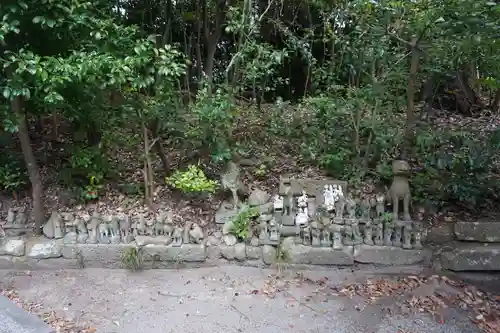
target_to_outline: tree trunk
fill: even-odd
[[[142,124],[143,129],[144,143],[144,170],[145,196],[145,201],[147,206],[151,208],[153,207],[154,183],[153,177],[152,166],[149,154],[150,150],[150,147],[148,135],[148,129],[145,123]]]
[[[169,176],[171,171],[170,166],[170,164],[164,148],[161,142],[159,130],[160,126],[159,125],[159,120],[157,119],[150,123],[150,129],[152,133],[154,142],[153,147],[156,151],[163,165],[165,177]]]
[[[209,24],[210,19],[209,15],[209,11],[207,2],[205,2],[204,11],[204,32],[206,43],[206,51],[205,64],[204,68],[208,83],[210,91],[211,93],[212,82],[213,84],[214,59],[217,48],[217,45],[220,39],[222,32],[222,24],[225,17],[226,5],[225,0],[217,0],[215,7],[215,17],[214,28],[213,32],[210,31]]]
[[[35,227],[34,231],[37,235],[41,233],[42,227],[45,221],[45,216],[43,204],[43,189],[40,172],[31,146],[28,130],[26,125],[25,116],[22,109],[22,96],[17,96],[11,103],[11,108],[16,115],[22,119],[18,122],[19,128],[18,132],[19,138],[30,180],[32,187],[33,211],[35,223]]]
[[[500,89],[497,89],[495,95],[494,99],[492,103],[492,112],[494,113],[498,113],[500,110]]]
[[[207,79],[207,82],[210,88],[212,86],[213,80],[214,59],[217,46],[218,38],[217,39],[213,38],[210,38],[207,42],[207,48],[206,55],[205,64],[204,68]]]

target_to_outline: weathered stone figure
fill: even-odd
[[[385,213],[385,196],[382,194],[380,194],[376,196],[376,207],[375,205],[376,212],[376,216],[377,218],[381,218]]]
[[[401,160],[396,160],[392,162],[393,177],[393,181],[389,190],[389,195],[391,199],[393,207],[393,220],[399,220],[399,205],[401,199],[403,202],[403,208],[404,218],[407,222],[411,220],[409,209],[411,197],[409,184],[408,179],[410,168],[408,162]]]
[[[384,225],[384,231],[383,229],[384,237],[384,245],[387,246],[392,246],[393,244],[392,239],[393,231],[393,227],[391,223],[386,221]]]
[[[374,243],[379,246],[384,245],[383,234],[383,224],[381,220],[377,218],[374,221],[375,224],[374,229]]]
[[[93,244],[97,243],[98,239],[98,228],[101,222],[99,218],[95,215],[94,215],[87,224],[87,227],[89,231],[89,237],[86,243]]]
[[[125,242],[127,242],[127,240],[131,234],[132,233],[130,220],[128,216],[126,215],[122,215],[124,216],[120,216],[119,221],[119,225],[121,237],[124,241]]]
[[[374,244],[373,239],[373,231],[372,227],[373,227],[372,223],[369,219],[365,225],[364,232],[364,243],[368,245],[372,245]]]
[[[223,189],[231,191],[233,199],[233,209],[237,209],[239,202],[238,191],[242,186],[240,178],[240,168],[234,161],[230,161],[227,165],[223,173],[221,178],[221,182]]]
[[[406,223],[403,228],[403,240],[402,247],[405,249],[412,249],[412,243],[411,245],[412,235],[412,223]]]
[[[333,225],[331,226],[331,230],[333,233],[333,249],[336,250],[341,250],[343,247],[342,236],[341,231],[341,227],[338,225]]]
[[[309,226],[305,226],[302,230],[303,236],[303,245],[310,246],[312,242],[311,237],[311,231]]]
[[[312,238],[311,243],[313,247],[317,247],[321,246],[321,231],[317,222],[315,221],[314,220],[311,224],[311,236]]]
[[[354,235],[353,234],[352,221],[351,219],[347,219],[345,220],[344,235],[344,245],[348,245],[349,246],[354,245],[353,243],[353,239]]]
[[[421,240],[422,225],[421,223],[417,223],[414,228],[413,232],[414,246],[415,249],[421,249],[423,248]]]
[[[180,227],[176,227],[174,230],[173,235],[173,241],[172,246],[177,247],[178,247],[182,246],[183,242],[183,228]]]

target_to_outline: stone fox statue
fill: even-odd
[[[240,169],[239,165],[232,161],[230,161],[227,165],[222,175],[221,179],[221,183],[224,190],[230,190],[232,194],[233,200],[233,208],[236,209],[239,203],[238,192],[242,185],[240,178]]]
[[[410,171],[410,168],[408,162],[401,160],[396,160],[392,162],[393,180],[388,192],[388,196],[392,202],[393,210],[393,220],[398,220],[399,210],[399,204],[401,199],[403,202],[403,209],[404,219],[408,221],[411,220],[410,212],[411,196],[409,183],[408,179]]]

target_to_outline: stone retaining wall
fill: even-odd
[[[65,259],[69,266],[120,268],[126,268],[123,258],[125,252],[132,248],[140,249],[140,254],[144,263],[144,267],[151,267],[151,262],[162,263],[200,263],[211,262],[221,259],[256,266],[272,265],[278,262],[301,265],[337,265],[348,266],[356,263],[386,265],[410,265],[426,262],[430,257],[430,252],[426,250],[406,250],[399,247],[356,245],[337,250],[330,248],[305,246],[301,244],[295,244],[293,237],[285,239],[280,247],[268,245],[254,246],[243,243],[238,243],[233,246],[221,244],[184,244],[180,246],[151,244],[139,246],[134,242],[129,244],[67,244],[61,239],[48,239],[44,237],[9,237],[0,241],[0,269],[3,263],[10,262],[36,262],[49,261],[53,259]]]
[[[456,222],[453,229],[456,242],[449,244],[444,247],[440,256],[441,267],[444,269],[457,272],[470,271],[500,271],[500,222],[489,221],[465,222]]]
[[[300,265],[352,265],[356,263],[386,265],[410,265],[424,262],[429,257],[429,252],[423,249],[423,229],[421,221],[412,221],[407,206],[401,214],[387,210],[385,195],[379,194],[373,197],[355,198],[348,194],[347,183],[333,180],[291,179],[285,177],[280,180],[279,193],[274,196],[255,188],[245,204],[240,205],[236,202],[222,202],[215,215],[215,230],[204,230],[203,225],[189,222],[175,223],[173,210],[143,211],[129,215],[122,212],[114,214],[101,214],[97,211],[54,211],[41,230],[44,236],[40,238],[26,237],[31,227],[25,211],[9,209],[6,223],[0,223],[4,236],[0,240],[0,256],[16,257],[16,262],[62,258],[82,266],[122,267],[124,254],[131,249],[138,249],[144,262],[202,263],[221,259],[254,265],[269,265],[281,262]],[[237,242],[241,239],[248,239],[245,243]]]

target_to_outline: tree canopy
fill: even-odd
[[[153,205],[162,178],[189,161],[202,162],[208,174],[236,154],[260,159],[253,176],[275,172],[271,160],[287,155],[303,164],[317,166],[333,177],[349,180],[354,186],[365,183],[380,187],[389,180],[391,159],[403,157],[415,166],[412,181],[417,202],[431,200],[435,206],[458,205],[474,210],[498,195],[497,160],[500,138],[495,126],[476,126],[479,122],[492,124],[500,109],[500,6],[496,1],[477,0],[409,1],[304,1],[248,0],[160,1],[10,0],[0,3],[2,122],[0,166],[0,189],[15,193],[25,185],[32,189],[35,220],[39,227],[45,218],[43,197],[49,182],[41,170],[50,169],[62,175],[54,182],[82,189],[87,200],[106,183],[121,183],[138,169],[143,180],[141,191],[148,205]],[[124,168],[123,156],[134,161],[132,170]],[[271,142],[279,148],[265,153]],[[160,173],[156,165],[157,158],[162,164]]]

